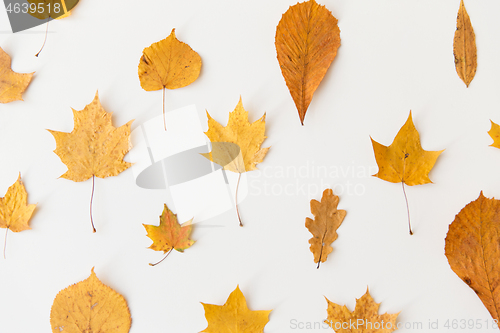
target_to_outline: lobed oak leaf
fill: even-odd
[[[270,319],[268,319],[269,313],[273,310],[263,310],[253,311],[248,309],[245,297],[239,288],[239,286],[230,294],[225,304],[221,306],[217,305],[202,303],[205,311],[205,316],[209,326],[201,332],[212,333],[263,333],[264,328]]]
[[[340,30],[337,24],[337,20],[326,7],[318,4],[314,0],[310,0],[290,7],[283,15],[276,29],[275,43],[278,59],[284,79],[297,108],[302,126],[304,122],[304,118],[314,93],[321,82],[335,57],[340,44]]]
[[[356,299],[356,303],[355,310],[351,312],[345,305],[341,306],[330,301],[325,297],[328,304],[327,313],[327,318],[324,322],[334,329],[336,333],[390,333],[397,329],[396,319],[399,313],[378,315],[380,303],[375,303],[368,290],[366,292],[360,299]]]
[[[14,232],[19,232],[30,229],[29,225],[29,221],[35,209],[36,204],[27,204],[27,193],[21,178],[20,173],[17,181],[9,187],[4,197],[0,199],[0,228],[6,228],[5,243],[6,241],[8,229]],[[6,244],[4,244],[4,259],[5,255]]]
[[[426,151],[422,149],[418,132],[415,127],[412,120],[411,111],[406,122],[401,128],[390,146],[385,146],[371,139],[376,160],[379,170],[374,176],[386,181],[402,184],[404,194],[407,206],[408,207],[408,202],[404,188],[404,184],[411,186],[432,183],[428,176],[438,157],[444,150],[438,151]],[[413,234],[410,224],[410,216],[408,208],[408,221],[410,234]]]
[[[336,231],[342,223],[346,215],[346,211],[337,209],[339,201],[339,197],[333,194],[331,189],[324,190],[321,202],[313,199],[310,204],[311,208],[311,211],[315,217],[315,219],[306,218],[305,226],[314,236],[308,241],[311,245],[310,250],[314,255],[314,262],[318,263],[317,268],[319,268],[321,262],[325,262],[328,256],[333,250],[330,244],[334,242],[337,239],[338,235]]]
[[[34,72],[32,73],[27,73],[23,74],[12,71],[11,66],[11,59],[9,55],[0,47],[0,103],[7,103],[18,100],[22,100],[22,94],[26,89],[30,83]]]
[[[477,295],[495,320],[500,320],[500,204],[500,200],[485,198],[482,191],[477,199],[469,203],[456,215],[455,219],[450,225],[445,241],[445,253],[451,268]]]
[[[468,87],[475,75],[477,66],[477,54],[474,31],[468,14],[465,8],[463,0],[461,1],[457,17],[457,25],[454,40],[453,48],[456,71],[459,76],[466,85]]]
[[[211,141],[212,149],[211,153],[202,153],[202,155],[213,162],[218,164],[225,169],[239,174],[238,181],[236,188],[236,197],[237,195],[239,181],[242,173],[249,171],[256,170],[256,164],[261,163],[270,148],[261,148],[261,145],[266,138],[265,133],[265,114],[258,120],[253,123],[248,122],[248,113],[243,107],[241,97],[235,109],[229,115],[227,126],[223,126],[213,119],[207,111],[208,123],[208,131],[204,132]],[[242,225],[237,204],[237,196],[236,198],[236,209],[241,227]]]
[[[117,175],[131,166],[131,164],[122,160],[131,147],[130,136],[132,120],[118,128],[113,127],[111,117],[113,113],[106,112],[100,103],[97,91],[94,100],[81,111],[73,110],[74,120],[74,127],[71,133],[49,130],[56,140],[56,147],[54,151],[69,170],[60,177],[77,182],[85,181],[92,177],[93,182],[92,189],[92,197],[93,199],[95,177],[104,178]],[[93,231],[96,231],[93,225],[92,212],[90,212]],[[90,207],[92,211],[92,198]]]
[[[50,318],[50,322],[53,333],[59,333],[63,332],[68,333],[125,333],[129,332],[131,324],[131,316],[126,301],[123,296],[101,282],[97,277],[92,267],[91,274],[87,279],[72,285],[60,291],[55,298],[51,309]]]
[[[192,219],[180,225],[177,219],[177,215],[175,214],[164,203],[164,209],[160,218],[160,225],[158,226],[143,224],[147,232],[147,236],[154,242],[149,248],[150,248],[156,251],[162,251],[166,254],[163,259],[158,262],[158,263],[164,260],[170,253],[174,249],[181,252],[193,245],[194,241],[189,238],[192,231]],[[149,264],[153,266],[157,264]]]

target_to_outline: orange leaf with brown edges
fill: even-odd
[[[304,122],[304,118],[314,93],[321,82],[334,58],[340,45],[340,30],[337,24],[337,20],[326,7],[318,4],[314,0],[310,0],[290,7],[283,15],[277,27],[275,39],[278,60],[288,88],[297,108],[302,126]]]
[[[455,219],[450,225],[445,241],[445,254],[452,269],[477,295],[495,320],[500,320],[500,200],[485,198],[482,191],[477,199],[469,203],[456,215]]]

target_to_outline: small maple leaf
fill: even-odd
[[[266,324],[270,320],[268,319],[269,313],[273,310],[263,310],[253,311],[248,309],[245,297],[239,288],[239,286],[230,294],[225,304],[221,306],[217,305],[202,303],[205,311],[205,316],[209,326],[201,332],[212,333],[232,333],[236,332],[241,333],[262,333]]]
[[[85,181],[92,177],[93,181],[92,192],[93,193],[95,177],[104,178],[117,175],[131,166],[131,163],[123,161],[123,157],[130,149],[130,133],[132,120],[117,129],[112,124],[111,113],[106,112],[102,106],[96,93],[94,100],[81,111],[73,110],[74,120],[74,130],[70,133],[49,130],[56,140],[56,147],[54,151],[69,170],[60,177],[77,182]]]
[[[23,74],[12,71],[11,66],[11,59],[9,55],[0,47],[0,103],[7,103],[18,100],[22,100],[22,94],[26,89],[31,81],[34,72],[32,73],[27,73]]]
[[[317,268],[319,268],[321,262],[325,262],[328,256],[333,250],[330,244],[337,239],[338,236],[336,231],[343,221],[346,215],[346,211],[337,209],[339,201],[339,197],[333,194],[331,189],[324,190],[321,202],[313,199],[310,203],[311,211],[315,217],[315,219],[306,218],[305,226],[314,236],[308,241],[311,245],[310,250],[314,255],[314,262],[318,263]]]
[[[5,243],[6,241],[8,229],[14,232],[19,232],[30,229],[29,224],[30,219],[36,206],[35,204],[27,204],[27,192],[21,180],[21,175],[19,174],[17,181],[9,187],[4,197],[0,199],[0,228],[6,228],[6,232]],[[6,244],[4,244],[4,259],[5,255]]]
[[[106,333],[125,333],[129,332],[131,324],[131,316],[126,301],[123,296],[101,282],[97,277],[92,267],[91,274],[87,279],[72,285],[60,291],[55,298],[51,309],[50,318],[50,322],[53,333],[58,333],[62,332],[69,333],[95,332]]]
[[[409,116],[404,125],[400,129],[391,145],[387,147],[371,139],[376,160],[379,170],[374,176],[387,181],[395,183],[401,183],[404,191],[404,184],[409,186],[426,184],[427,183],[432,183],[428,176],[428,174],[433,167],[438,157],[444,150],[438,151],[426,151],[422,149],[420,142],[419,134],[412,121],[411,110]],[[409,211],[408,209],[408,222],[410,224]],[[410,235],[412,233],[410,226]]]
[[[170,253],[174,249],[181,252],[193,245],[194,241],[189,238],[192,231],[192,219],[180,225],[177,219],[177,215],[175,214],[164,203],[164,209],[160,218],[160,225],[158,226],[143,224],[147,232],[147,236],[154,242],[149,248],[150,248],[156,251],[162,251],[167,254],[158,263],[149,265],[153,266],[164,260]]]
[[[461,0],[460,6],[457,17],[457,25],[454,40],[453,49],[455,61],[456,71],[459,76],[466,85],[468,87],[475,75],[477,66],[477,55],[474,31],[468,14],[465,8],[463,0]]]
[[[189,45],[178,40],[175,35],[175,29],[172,29],[171,34],[166,38],[149,46],[143,50],[143,54],[140,60],[138,71],[141,87],[147,91],[153,91],[163,89],[163,105],[165,102],[165,89],[176,89],[184,87],[194,82],[198,77],[200,73],[202,63],[199,54],[192,49]],[[165,129],[166,131],[165,118],[164,104],[163,106],[163,113]]]
[[[210,140],[212,145],[212,151],[209,153],[202,153],[202,155],[225,169],[239,174],[236,190],[236,196],[238,189],[239,181],[242,173],[249,171],[256,170],[256,164],[261,163],[270,148],[261,148],[261,145],[266,138],[265,133],[265,114],[258,120],[253,123],[248,122],[248,113],[243,107],[241,97],[235,109],[229,115],[227,126],[223,126],[213,119],[207,111],[208,123],[208,131],[205,133]],[[236,209],[241,227],[242,225],[236,199]]]
[[[491,125],[491,129],[487,132],[494,141],[490,146],[498,148],[500,148],[500,126],[492,121],[490,119]]]
[[[314,0],[311,0],[291,6],[283,15],[276,29],[275,43],[277,52],[277,56],[284,79],[297,108],[302,126],[309,105],[317,88],[321,82],[334,58],[340,45],[340,30],[337,24],[337,20],[326,7],[318,4]]]
[[[445,241],[445,253],[451,268],[477,295],[495,320],[500,320],[500,218],[500,200],[485,198],[482,191],[477,199],[469,203],[456,215],[455,219],[450,225]]]
[[[380,303],[375,303],[368,290],[366,292],[360,299],[356,299],[356,304],[355,309],[352,313],[345,305],[341,306],[330,301],[325,297],[328,304],[327,313],[328,314],[327,318],[324,322],[334,329],[336,333],[390,333],[397,329],[396,321],[398,314],[378,314]],[[348,328],[346,329],[345,323],[349,324]]]

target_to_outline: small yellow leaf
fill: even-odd
[[[458,75],[466,85],[468,87],[475,75],[477,66],[477,55],[474,31],[468,14],[464,5],[463,0],[461,0],[460,6],[457,17],[457,26],[454,39],[454,46],[453,50],[454,54],[456,70]]]
[[[131,324],[130,312],[124,297],[100,281],[92,269],[90,277],[85,280],[70,286],[65,289],[60,291],[55,298],[51,309],[50,318],[52,333],[125,333],[129,332]]]
[[[224,306],[202,303],[205,311],[205,316],[209,326],[201,332],[212,333],[263,333],[264,328],[268,321],[268,317],[271,310],[265,310],[253,311],[248,309],[245,297],[237,285],[235,290],[230,294]]]
[[[3,198],[0,198],[0,228],[7,228],[14,232],[18,232],[30,229],[29,225],[29,221],[36,206],[35,204],[27,204],[27,193],[26,191],[20,175],[14,184],[10,186]]]
[[[336,333],[390,333],[397,329],[397,325],[396,321],[398,314],[378,314],[380,303],[375,303],[368,290],[366,292],[360,299],[356,299],[356,304],[355,309],[352,313],[345,305],[341,306],[330,301],[325,297],[328,304],[327,313],[327,318],[324,322],[334,329]]]
[[[298,111],[300,119],[303,126],[306,112],[317,88],[321,82],[335,57],[340,44],[340,30],[337,24],[337,20],[326,7],[318,4],[314,0],[310,0],[290,7],[283,15],[276,29],[275,43],[277,52],[277,56],[283,76]]]
[[[178,40],[175,35],[175,29],[172,29],[171,34],[166,38],[149,46],[143,50],[143,54],[140,60],[138,72],[139,77],[142,88],[147,91],[152,91],[164,88],[171,89],[175,89],[184,87],[192,83],[198,78],[201,68],[201,57],[188,45]]]
[[[315,219],[306,218],[305,226],[314,235],[309,241],[310,245],[310,250],[314,255],[314,262],[318,263],[318,269],[321,262],[325,262],[328,256],[333,250],[330,244],[334,242],[337,239],[338,235],[336,231],[343,221],[346,215],[346,211],[337,209],[339,201],[339,197],[333,194],[331,189],[324,190],[321,202],[313,199],[310,204],[311,208],[311,211],[315,217]]]
[[[133,120],[118,128],[116,128],[112,125],[111,114],[105,111],[101,105],[97,93],[96,94],[94,100],[81,111],[73,110],[74,120],[74,128],[72,132],[68,133],[49,130],[56,140],[57,147],[54,151],[60,158],[63,163],[68,167],[68,171],[60,177],[79,182],[84,181],[94,176],[102,178],[111,176],[115,176],[131,166],[131,163],[123,161],[123,158],[130,148],[130,136],[131,124]]]
[[[229,114],[229,119],[226,127],[222,126],[212,118],[207,111],[208,123],[208,131],[205,133],[212,143],[212,151],[201,155],[220,165],[225,169],[237,173],[242,173],[249,171],[256,170],[256,164],[262,162],[269,148],[261,148],[261,145],[265,139],[265,114],[258,120],[253,123],[248,122],[248,113],[243,107],[241,97],[234,111]]]
[[[414,126],[410,112],[408,119],[396,136],[392,144],[388,147],[380,144],[372,139],[372,143],[376,160],[379,170],[374,176],[387,181],[395,183],[403,183],[410,186],[431,183],[428,174],[433,167],[438,157],[443,150],[439,151],[426,151],[422,149],[420,142],[419,134]]]
[[[20,74],[12,71],[11,66],[11,59],[9,55],[0,47],[0,103],[7,103],[18,100],[22,100],[22,94],[26,89],[31,81],[33,73]]]
[[[490,119],[491,125],[491,129],[487,132],[494,141],[490,146],[498,148],[500,148],[500,126],[492,121]]]

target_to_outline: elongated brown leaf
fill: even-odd
[[[297,108],[302,125],[304,121],[305,115],[314,93],[336,55],[340,42],[340,30],[337,24],[337,20],[328,9],[312,0],[289,7],[283,15],[277,27],[275,41],[277,56],[284,78]]]
[[[456,216],[449,229],[445,242],[445,254],[453,271],[477,294],[494,319],[499,320],[500,302],[500,200],[485,198],[481,192],[478,198],[464,207]]]
[[[464,5],[463,0],[461,0],[460,6],[457,17],[457,26],[454,39],[454,53],[456,70],[459,76],[466,85],[468,87],[475,75],[477,66],[477,57],[474,31],[468,14]]]

